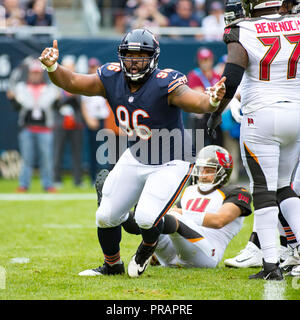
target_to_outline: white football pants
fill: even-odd
[[[190,176],[193,166],[188,162],[177,160],[172,161],[162,165],[146,165],[138,162],[133,156],[128,148],[122,155],[105,181],[102,192],[103,195],[100,206],[96,212],[96,223],[98,227],[104,228],[117,226],[126,221],[130,209],[137,204],[135,212],[135,219],[140,228],[149,229],[158,223],[163,216],[171,207],[183,189]]]

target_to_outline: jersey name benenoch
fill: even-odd
[[[249,60],[249,64],[244,74],[241,84],[241,99],[243,115],[278,102],[291,102],[300,103],[300,96],[293,91],[296,84],[300,87],[300,69],[298,65],[300,54],[300,17],[295,15],[287,15],[285,16],[275,15],[269,17],[249,18],[241,19],[230,25],[225,28],[223,38],[225,43],[237,42],[241,44],[247,52]]]

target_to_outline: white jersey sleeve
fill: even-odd
[[[226,27],[224,33],[224,43],[239,42],[247,52],[249,60],[249,64],[244,74],[241,84],[241,101],[243,114],[249,113],[261,108],[280,102],[292,102],[300,104],[300,96],[294,92],[295,86],[300,86],[300,68],[298,68],[298,64],[300,56],[300,15],[288,15],[284,16],[276,15],[265,17],[242,19],[233,24]]]

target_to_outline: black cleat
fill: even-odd
[[[124,264],[123,262],[120,264],[115,264],[111,266],[105,262],[104,263],[102,267],[100,265],[98,268],[94,269],[88,269],[83,271],[79,273],[79,276],[92,276],[111,275],[124,274],[125,272]]]
[[[132,258],[128,266],[128,275],[131,277],[137,277],[139,276],[145,271],[149,264],[152,256],[156,248],[158,242],[153,246],[148,246],[143,244],[143,240],[138,248],[136,253]]]
[[[268,263],[263,260],[263,268],[259,273],[249,276],[249,279],[256,279],[271,280],[275,280],[280,281],[284,279],[282,272],[279,266],[279,263]]]
[[[104,183],[109,173],[109,170],[105,169],[102,169],[97,175],[95,183],[95,186],[97,194],[97,204],[99,208],[101,202],[102,196],[102,191]]]

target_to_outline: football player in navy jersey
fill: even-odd
[[[39,58],[53,83],[69,92],[88,96],[101,95],[107,99],[114,113],[117,125],[128,133],[128,147],[107,177],[103,187],[101,204],[96,213],[96,222],[99,242],[104,255],[104,264],[98,268],[86,270],[79,274],[88,276],[121,274],[125,272],[124,265],[120,257],[121,224],[127,220],[130,209],[136,204],[135,219],[140,229],[143,240],[128,266],[129,277],[136,277],[142,274],[148,265],[163,226],[162,218],[173,204],[190,176],[194,163],[193,154],[185,152],[192,144],[185,137],[181,109],[187,112],[199,113],[214,112],[225,93],[224,76],[207,94],[194,91],[186,85],[186,77],[180,72],[170,69],[159,70],[157,67],[160,50],[158,41],[152,33],[144,29],[135,29],[126,34],[118,48],[119,59],[120,63],[106,63],[93,75],[88,75],[73,73],[59,65],[57,61],[59,53],[56,39],[52,48],[46,48]],[[152,143],[156,137],[154,133],[163,129],[169,132],[176,130],[181,133],[181,146],[179,152],[177,147],[178,139],[167,147],[160,142],[153,147]]]

